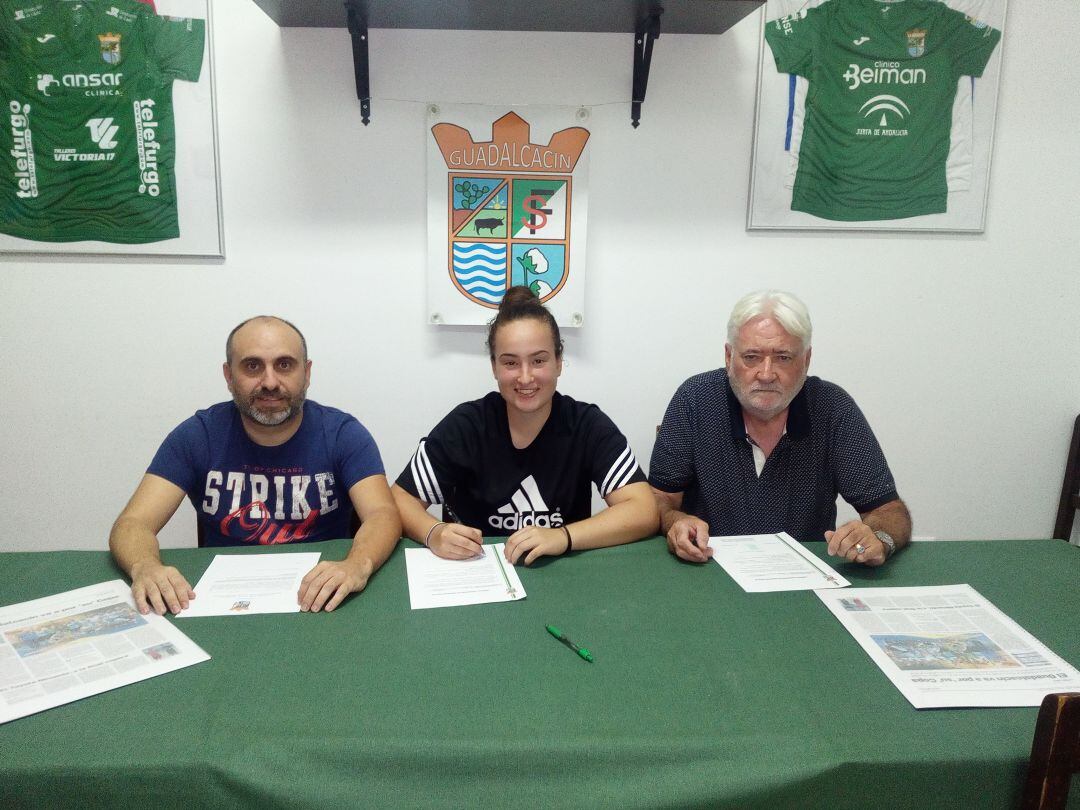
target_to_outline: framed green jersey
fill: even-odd
[[[96,242],[123,245],[143,245],[182,239],[178,202],[181,191],[177,181],[178,144],[190,130],[178,124],[174,112],[173,83],[198,83],[203,76],[207,47],[206,2],[158,1],[157,8],[140,0],[0,0],[0,88],[5,126],[0,127],[0,234],[36,243]],[[202,11],[203,17],[168,16],[169,7]],[[205,253],[221,253],[219,241]],[[204,167],[188,166],[187,171],[196,173]]]
[[[774,217],[776,227],[809,227],[831,223],[920,229],[981,230],[997,87],[997,72],[990,83],[978,83],[999,47],[1005,0],[969,1],[969,14],[942,0],[811,0],[792,12],[790,4],[769,3],[764,24],[760,95],[772,88],[772,95],[788,102],[786,112],[759,102],[752,197],[750,227],[769,225],[765,203],[771,194],[773,207],[786,203],[785,214]],[[765,151],[774,151],[775,176],[769,178],[768,161]],[[972,12],[976,5],[992,15],[989,20]],[[770,19],[769,11],[788,11]]]

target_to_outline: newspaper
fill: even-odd
[[[154,614],[142,615],[135,608],[129,585],[119,579],[27,602],[0,608],[0,724],[5,722],[210,659],[208,655],[163,617]]]
[[[865,588],[815,592],[915,708],[1038,706],[1046,694],[1080,690],[1080,673],[1037,640],[967,584],[944,586]]]

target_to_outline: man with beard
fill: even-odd
[[[910,541],[911,521],[878,442],[857,405],[841,387],[807,374],[811,353],[811,322],[804,303],[789,293],[771,290],[751,293],[737,302],[729,319],[724,368],[690,377],[676,392],[667,409],[653,449],[649,479],[661,512],[661,527],[672,553],[689,562],[706,562],[711,556],[708,537],[786,532],[799,541],[827,541],[829,554],[870,566],[879,566]],[[836,529],[836,500],[839,493],[861,516]]]
[[[263,545],[324,540],[349,536],[353,508],[362,522],[349,553],[343,561],[322,561],[304,577],[297,598],[304,611],[334,610],[349,593],[361,591],[395,547],[402,528],[391,497],[378,448],[368,431],[351,415],[306,399],[311,369],[305,338],[294,325],[277,317],[259,316],[240,323],[227,337],[224,375],[233,400],[199,411],[172,431],[160,447],[131,500],[115,522],[108,543],[117,563],[131,576],[133,597],[140,612],[180,612],[196,596],[180,571],[161,562],[157,534],[187,495],[196,509],[201,546]]]

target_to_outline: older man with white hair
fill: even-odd
[[[653,449],[649,478],[661,511],[661,531],[666,534],[669,550],[682,559],[701,563],[711,558],[708,536],[786,532],[802,542],[827,540],[829,554],[871,566],[879,566],[910,541],[911,521],[880,446],[857,405],[843,388],[807,374],[811,353],[811,322],[805,305],[791,293],[769,290],[752,293],[738,300],[729,319],[724,368],[701,373],[683,382],[668,406]],[[836,499],[839,493],[861,516],[836,529]]]

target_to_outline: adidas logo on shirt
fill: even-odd
[[[534,477],[530,475],[520,483],[508,503],[500,507],[494,515],[489,516],[488,523],[494,528],[509,531],[513,531],[530,526],[545,528],[562,526],[564,522],[560,509],[550,510],[540,493]]]

